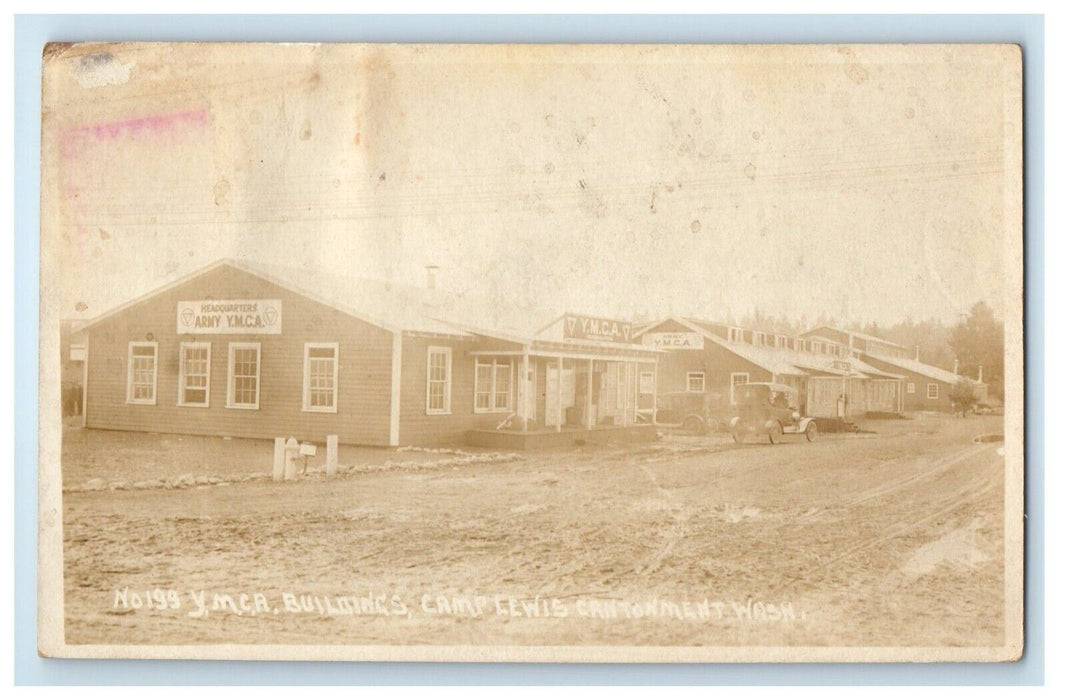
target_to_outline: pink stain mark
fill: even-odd
[[[85,205],[80,195],[92,187],[86,179],[92,177],[86,167],[95,159],[85,153],[92,145],[102,145],[124,138],[133,138],[141,136],[173,140],[193,130],[201,129],[210,123],[210,113],[202,108],[162,114],[141,116],[117,121],[93,124],[65,129],[59,133],[59,156],[66,166],[61,168],[61,191],[63,195],[63,206],[66,217],[74,229],[73,236],[79,255],[90,256],[94,239],[83,221]],[[87,163],[73,163],[84,156],[90,159]]]
[[[189,128],[202,128],[210,122],[207,110],[199,109],[156,115],[150,115],[112,122],[101,123],[67,129],[60,134],[60,153],[65,158],[77,156],[88,142],[104,142],[114,140],[120,137],[135,136],[143,134],[162,136],[167,135],[174,135]]]

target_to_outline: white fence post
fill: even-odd
[[[333,476],[337,473],[338,455],[338,435],[327,435],[326,476]]]
[[[300,447],[298,441],[294,438],[290,437],[285,443],[284,448],[284,480],[291,480],[296,478],[298,469],[296,461],[299,457]]]
[[[272,477],[274,481],[280,481],[284,478],[285,458],[285,438],[277,437],[274,442],[274,456]]]

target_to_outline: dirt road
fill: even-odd
[[[1003,643],[1003,459],[999,443],[973,443],[975,435],[1003,432],[999,417],[919,416],[912,420],[870,422],[874,435],[824,435],[813,444],[791,437],[784,445],[733,445],[722,437],[678,438],[634,448],[589,448],[530,454],[514,462],[414,471],[381,471],[338,480],[278,484],[257,481],[183,490],[110,491],[65,493],[67,642],[72,643],[234,643],[692,645],[999,645]]]

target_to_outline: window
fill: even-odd
[[[742,342],[742,331],[740,328],[731,327],[729,330],[729,342]]]
[[[227,408],[258,409],[259,405],[260,371],[260,343],[229,343]]]
[[[304,343],[303,410],[313,412],[337,412],[338,356],[338,343]]]
[[[914,394],[916,393],[916,389],[915,384],[914,382],[908,382],[906,390],[908,394]]]
[[[927,383],[927,399],[939,399],[939,385],[935,383]]]
[[[819,341],[812,341],[812,352],[820,354],[824,352],[824,344]]]
[[[734,401],[734,388],[737,386],[749,383],[750,379],[749,373],[731,373],[730,384],[730,401]]]
[[[427,364],[427,395],[426,410],[427,414],[450,414],[451,374],[451,348],[443,347],[430,347],[428,351]]]
[[[495,359],[485,359],[477,358],[475,362],[475,413],[508,411],[511,407],[511,390],[512,366],[509,361],[505,362]]]
[[[129,342],[128,354],[127,403],[151,405],[156,404],[157,358],[158,342]]]
[[[178,405],[189,407],[205,407],[209,406],[210,382],[210,343],[180,343],[179,389]]]
[[[687,375],[687,392],[702,393],[705,391],[705,372],[689,372]]]

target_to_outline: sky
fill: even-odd
[[[765,315],[889,324],[908,318],[954,322],[978,299],[1003,316],[1008,236],[1021,232],[1012,216],[1019,144],[1010,106],[1020,97],[1007,53],[994,47],[669,47],[197,45],[80,45],[56,51],[47,63],[43,119],[43,256],[58,274],[49,296],[62,317],[90,317],[223,257],[422,285],[427,264],[439,265],[438,286],[449,293],[493,298],[500,303],[619,317],[677,314],[724,320],[758,311]]]

